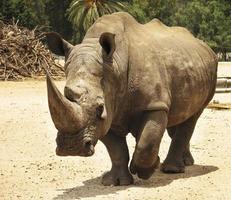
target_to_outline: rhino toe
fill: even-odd
[[[157,169],[159,165],[160,161],[159,156],[157,160],[151,167],[141,167],[134,163],[134,162],[132,159],[130,166],[130,170],[132,174],[137,174],[138,177],[145,180],[150,178],[155,171],[155,169]]]
[[[104,186],[121,186],[133,184],[134,181],[132,175],[129,173],[128,168],[126,171],[122,170],[117,170],[113,169],[110,171],[105,173],[102,178],[102,181],[101,181]]]
[[[164,161],[164,162],[161,167],[161,171],[163,171],[165,173],[184,173],[185,171],[185,167],[183,163],[182,162],[170,161]]]
[[[185,152],[183,156],[183,159],[185,166],[190,166],[194,164],[194,160],[192,155],[191,155],[190,151],[186,152]]]

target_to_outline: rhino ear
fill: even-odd
[[[58,33],[54,32],[47,32],[45,34],[47,41],[48,46],[51,51],[55,54],[60,55],[58,56],[63,56],[67,57],[67,56],[71,50],[73,46],[61,37]]]
[[[111,58],[114,52],[116,47],[115,42],[115,34],[107,32],[103,33],[102,33],[100,37],[99,42],[103,49],[104,53],[104,56],[105,54],[107,58]]]

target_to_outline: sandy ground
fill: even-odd
[[[193,200],[209,199],[224,200],[231,200],[231,158],[230,154],[231,128],[231,110],[214,110],[206,109],[199,120],[191,142],[191,146],[195,161],[195,166],[187,167],[185,174],[164,174],[158,170],[148,181],[139,180],[136,176],[134,185],[123,187],[108,187],[102,186],[100,182],[101,176],[104,172],[110,169],[110,162],[109,157],[103,144],[99,142],[96,147],[96,152],[94,156],[89,158],[73,157],[57,157],[55,154],[55,143],[56,131],[51,120],[48,109],[46,93],[46,86],[44,81],[27,81],[25,82],[0,82],[0,184],[0,200],[19,199],[25,200],[30,199],[60,200],[85,199],[114,199],[118,200],[123,199],[141,199],[184,200],[188,199]],[[170,140],[166,133],[161,144],[160,156],[162,162],[165,157],[168,150]],[[216,94],[215,99],[221,102],[231,102],[231,94]],[[132,153],[135,145],[133,137],[129,135],[128,140],[130,151]],[[57,83],[61,89],[65,82],[61,81]]]

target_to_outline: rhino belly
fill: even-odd
[[[171,104],[169,112],[168,123],[168,127],[174,126],[181,123],[185,121],[195,114],[202,111],[206,106],[211,99],[213,95],[214,91],[214,86],[212,86],[216,83],[207,84],[206,82],[200,82],[197,87],[191,88],[193,87],[187,87],[183,89],[182,88],[178,88],[178,90],[174,91],[174,93],[172,96]],[[199,86],[202,85],[204,86]]]

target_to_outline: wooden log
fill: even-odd
[[[209,106],[208,104],[207,108],[212,109],[231,109],[231,103],[209,103]]]
[[[215,92],[218,93],[231,93],[231,88],[217,88]]]
[[[230,88],[231,86],[231,79],[227,79],[225,78],[219,79],[218,77],[217,81],[216,88]]]

